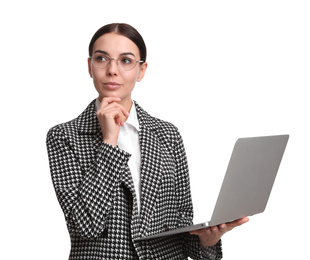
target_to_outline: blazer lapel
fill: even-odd
[[[77,126],[81,134],[97,134],[98,132],[101,133],[100,128],[99,122],[96,115],[95,100],[93,100],[88,106],[77,119]]]
[[[100,128],[99,122],[96,115],[95,100],[93,100],[77,119],[77,126],[79,133],[79,141],[75,143],[80,147],[76,150],[83,152],[79,156],[80,162],[85,170],[87,170],[93,162],[94,159],[98,151],[102,138],[102,134]]]
[[[144,110],[136,104],[138,118],[140,126],[139,137],[140,141],[141,159],[141,214],[140,219],[141,229],[140,231],[143,235],[147,230],[149,219],[152,215],[156,200],[158,188],[160,184],[162,175],[161,166],[162,158],[161,147],[160,143],[156,134],[157,125],[154,119],[149,116]]]

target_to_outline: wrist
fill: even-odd
[[[117,140],[113,139],[105,138],[104,137],[103,142],[113,146],[116,147],[117,145]]]

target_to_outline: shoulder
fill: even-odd
[[[172,136],[178,137],[180,136],[180,134],[178,129],[173,123],[154,117],[153,118],[155,122],[156,120],[157,126],[158,124],[157,131],[165,133],[165,134],[174,137]]]
[[[76,120],[78,119],[73,119],[73,120],[63,123],[56,125],[52,127],[48,130],[47,137],[48,141],[51,138],[55,138],[60,139],[64,138],[66,136],[73,136],[78,132],[76,126]]]
[[[47,135],[48,137],[52,135],[55,136],[73,136],[80,133],[84,131],[91,131],[96,129],[97,127],[96,115],[95,110],[95,100],[93,100],[81,114],[77,117],[69,121],[55,125],[49,129]]]
[[[169,140],[169,142],[174,142],[181,139],[181,136],[179,131],[177,127],[172,123],[158,118],[150,115],[135,102],[138,117],[140,126],[146,127],[148,129],[155,132],[158,136],[163,138]]]

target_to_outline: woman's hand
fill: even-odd
[[[123,106],[118,103],[122,99],[115,97],[107,97],[102,99],[100,107],[98,111],[97,110],[97,115],[100,125],[103,136],[103,141],[116,147],[120,128],[120,124],[123,127],[125,122],[129,115]]]
[[[204,229],[192,231],[189,233],[192,235],[194,234],[199,236],[201,245],[205,247],[207,247],[215,245],[221,238],[226,232],[230,231],[234,228],[243,224],[249,221],[249,218],[246,217],[241,219],[231,222],[225,224],[221,224],[217,226],[209,227]]]

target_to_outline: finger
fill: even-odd
[[[108,115],[115,120],[115,123],[120,124],[123,122],[124,115],[123,115],[122,111],[118,108],[114,108],[106,112],[107,114]]]
[[[204,231],[205,233],[210,234],[211,233],[211,229],[210,228],[206,228]]]
[[[207,228],[206,228],[198,230],[190,231],[189,233],[192,235],[200,235],[204,233],[209,234],[211,233],[211,229],[209,227]]]
[[[97,116],[99,120],[100,124],[106,124],[108,121],[105,120],[112,120],[117,124],[119,124],[124,121],[124,117],[123,113],[120,108],[116,107],[108,107],[97,111]]]
[[[120,112],[116,115],[115,120],[116,118],[116,123],[122,126],[124,126],[126,119],[122,112]]]
[[[102,103],[98,111],[96,112],[108,112],[110,110],[114,110],[115,108],[119,109],[126,118],[129,117],[129,113],[123,106],[118,103],[114,101],[110,103],[106,103],[106,105],[104,106],[102,106]]]
[[[114,115],[114,119],[117,124],[120,124],[121,122],[121,116],[120,118],[119,114],[115,114],[117,115]]]
[[[115,102],[119,102],[122,100],[118,97],[106,97],[102,99],[101,103],[100,108],[104,107],[111,103]]]
[[[122,126],[126,125],[125,124],[126,119],[125,121],[123,117],[120,121],[120,125]]]
[[[236,225],[241,225],[249,221],[249,218],[248,217],[244,217],[244,218],[239,219],[235,221],[231,222],[232,223]]]
[[[218,230],[218,227],[217,226],[213,226],[212,228],[211,226],[211,231],[214,232]]]
[[[117,113],[115,115],[114,119],[115,117],[115,122],[121,125],[122,126],[124,126],[124,124],[129,115],[129,113],[128,112],[121,109],[117,109],[115,112]]]
[[[228,231],[227,226],[226,224],[220,224],[222,225],[218,225],[220,226],[218,227],[220,232],[225,233]]]
[[[229,231],[238,226],[240,226],[248,222],[249,220],[249,218],[245,217],[229,223],[227,223],[227,227]]]

